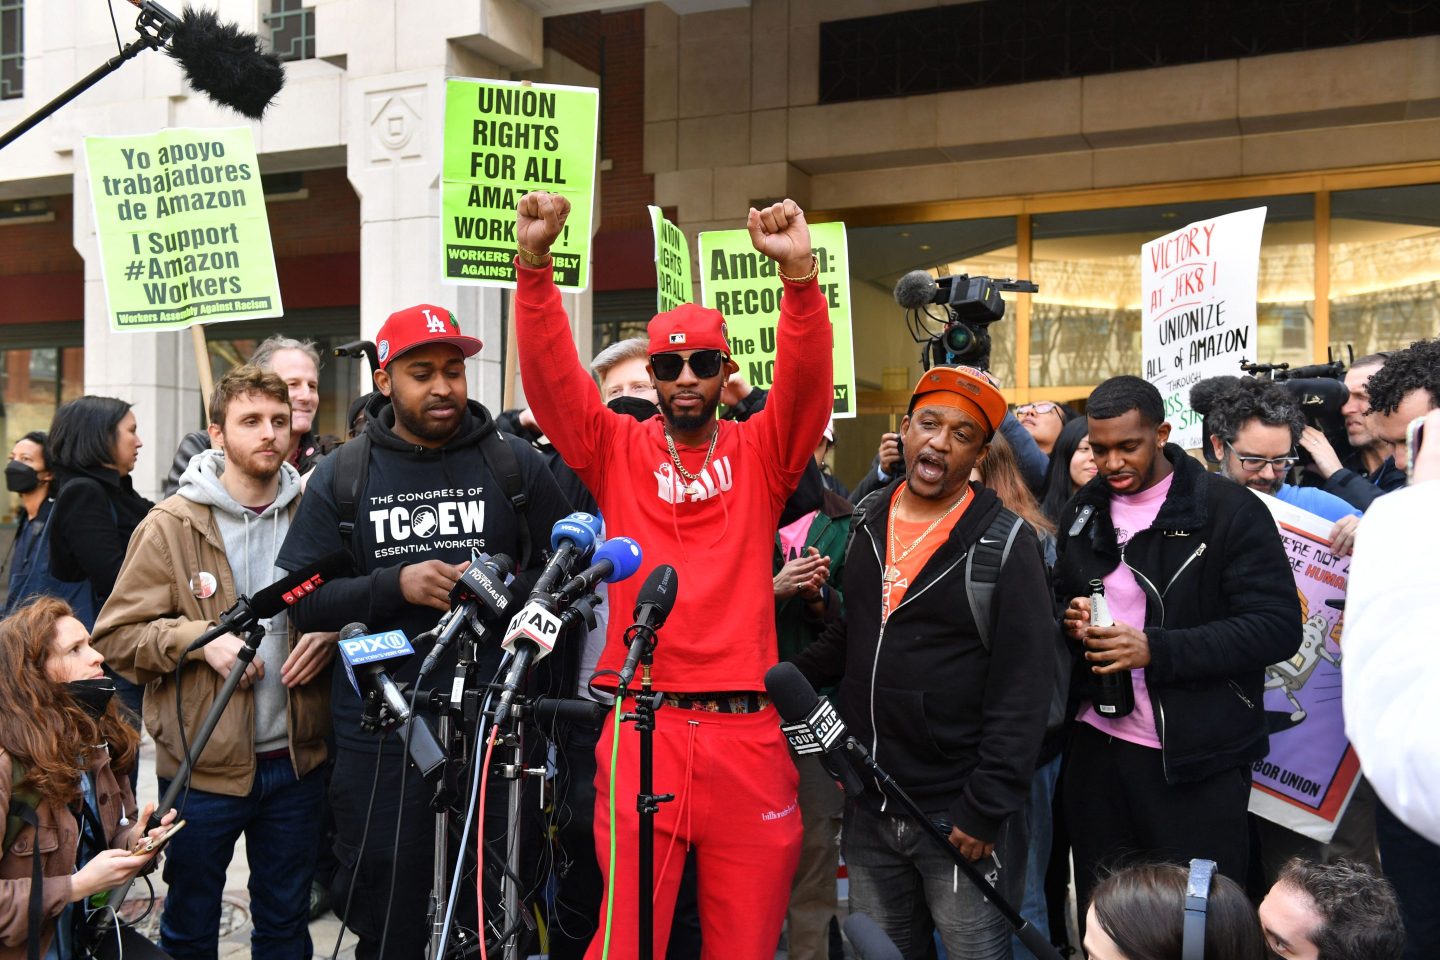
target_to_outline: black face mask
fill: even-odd
[[[658,406],[654,403],[641,397],[625,395],[621,395],[612,399],[607,405],[611,410],[621,414],[630,416],[642,422],[651,418],[660,412]]]
[[[65,684],[66,690],[82,709],[94,719],[99,720],[104,714],[112,698],[116,692],[114,681],[108,677],[93,679],[70,681]]]
[[[6,466],[4,471],[7,490],[19,494],[27,493],[36,489],[40,482],[37,471],[30,465],[18,460],[11,460]]]

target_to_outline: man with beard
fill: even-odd
[[[1204,420],[1208,461],[1219,464],[1221,474],[1244,486],[1269,495],[1334,523],[1330,538],[1334,554],[1341,556],[1349,554],[1361,511],[1336,495],[1317,488],[1287,483],[1290,471],[1300,462],[1296,450],[1305,429],[1304,415],[1296,398],[1280,383],[1252,377],[1218,376],[1199,381],[1190,390],[1190,405]]]
[[[313,428],[319,405],[318,381],[321,362],[319,351],[313,341],[295,339],[276,334],[267,338],[256,347],[247,363],[276,374],[286,384],[291,398],[292,418],[288,460],[304,476],[327,454],[335,449],[340,441],[332,435],[317,435]],[[211,448],[211,440],[205,431],[186,434],[178,445],[170,472],[163,485],[165,496],[173,495],[194,454]]]
[[[275,558],[300,502],[299,474],[286,460],[292,436],[287,386],[275,374],[244,365],[220,378],[211,401],[209,433],[215,447],[194,457],[176,493],[154,507],[135,531],[114,588],[97,621],[93,642],[115,669],[132,682],[146,683],[145,724],[156,742],[156,768],[163,794],[186,754],[177,711],[178,683],[184,686],[185,719],[192,732],[233,670],[244,641],[230,633],[217,638],[187,660],[179,678],[173,674],[185,650],[243,595],[251,596],[280,577]],[[160,928],[162,949],[173,958],[215,958],[226,872],[237,839],[244,834],[249,858],[253,953],[257,956],[309,957],[308,902],[316,855],[328,716],[325,671],[335,651],[335,634],[293,632],[282,613],[268,621],[262,641],[194,770],[182,809],[189,826],[171,839],[164,869],[168,888]]]
[[[698,858],[703,956],[753,960],[773,958],[800,844],[796,770],[763,686],[764,672],[777,661],[771,569],[774,538],[782,508],[810,459],[833,405],[830,325],[804,213],[789,199],[748,215],[757,276],[774,276],[785,285],[776,332],[775,385],[764,410],[740,424],[714,416],[726,377],[736,371],[721,313],[690,303],[652,318],[648,328],[649,371],[656,384],[663,416],[640,422],[607,411],[578,358],[551,268],[550,247],[562,230],[570,205],[558,194],[530,193],[517,204],[517,340],[523,380],[538,424],[596,497],[609,532],[633,537],[644,546],[647,564],[671,564],[677,571],[676,603],[657,640],[651,677],[665,698],[654,732],[654,785],[676,799],[661,805],[655,823],[655,944],[665,944],[686,847],[694,845]],[[638,734],[629,725],[620,734],[618,769],[612,766],[610,725],[597,748],[596,832],[601,864],[613,883],[611,956],[637,956],[637,842]],[[626,655],[623,636],[638,593],[639,577],[610,585],[614,612],[600,669],[617,671]],[[610,794],[617,810],[614,834],[619,856],[610,862]],[[596,935],[588,955],[598,959],[607,938]]]
[[[1248,855],[1247,815],[1251,764],[1269,752],[1262,696],[1265,668],[1293,655],[1300,646],[1302,618],[1290,566],[1275,524],[1263,502],[1236,484],[1208,473],[1169,438],[1162,397],[1153,385],[1135,376],[1119,376],[1099,384],[1087,402],[1089,438],[1099,474],[1072,497],[1059,520],[1055,590],[1067,635],[1082,656],[1074,670],[1072,700],[1081,704],[1067,754],[1062,796],[1074,855],[1078,902],[1088,902],[1102,870],[1133,856],[1184,863],[1193,858],[1214,859],[1225,874],[1243,883]],[[1097,675],[1123,673],[1133,686],[1134,708],[1126,715],[1102,715],[1097,709]],[[1103,581],[1113,626],[1090,626],[1090,598],[1094,581]]]
[[[1052,663],[1057,627],[1044,598],[1048,584],[1039,542],[1030,526],[1005,509],[995,491],[969,480],[1006,414],[1005,398],[977,370],[937,367],[920,376],[900,429],[906,475],[871,495],[857,508],[855,539],[843,561],[844,618],[792,659],[816,688],[838,683],[838,707],[852,733],[977,867],[1012,902],[1023,891],[1026,856],[1024,812],[1053,690],[1036,680],[1037,664]],[[928,914],[951,957],[1009,958],[1011,928],[973,883],[955,881],[955,863],[868,782],[865,795],[846,804],[843,849],[850,879],[850,910],[871,916],[907,957],[924,948],[913,936],[912,921]],[[975,569],[965,559],[994,544],[998,578],[988,606],[966,603]]]
[[[432,628],[451,604],[450,591],[475,550],[508,555],[521,567],[522,525],[528,525],[529,543],[548,544],[551,528],[569,509],[539,454],[521,439],[499,433],[488,409],[469,399],[465,359],[481,350],[480,340],[460,334],[458,323],[445,307],[422,304],[393,313],[378,332],[376,386],[383,399],[369,408],[364,433],[319,464],[280,556],[279,566],[294,572],[347,545],[336,487],[336,470],[357,487],[348,546],[358,562],[353,576],[333,579],[294,606],[293,615],[302,628],[336,630],[358,620],[372,632],[397,629],[413,640]],[[339,864],[331,899],[359,939],[356,956],[366,960],[383,955],[410,958],[423,954],[429,932],[426,915],[433,856],[432,790],[414,770],[401,778],[407,761],[402,740],[392,733],[381,741],[378,762],[376,736],[360,729],[362,705],[344,672],[336,670],[330,685],[337,757],[330,788]],[[519,513],[502,487],[504,470],[489,443],[507,447],[529,500],[526,511]],[[501,653],[497,643],[484,646],[477,671],[487,679],[497,671]],[[498,794],[485,805],[499,820],[486,825],[487,837],[504,826],[504,805]],[[392,672],[397,683],[415,680],[420,660],[414,657]],[[432,674],[447,684],[455,671],[454,647]],[[523,598],[537,572],[521,568],[511,592]],[[461,921],[472,927],[476,900],[460,893]],[[367,817],[367,798],[377,777],[394,787],[378,792]]]

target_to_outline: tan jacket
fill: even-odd
[[[37,846],[42,860],[44,929],[40,932],[40,952],[43,957],[55,933],[55,920],[72,898],[72,877],[76,868],[79,832],[75,815],[63,805],[42,801],[37,808],[38,832],[28,825],[21,829],[9,847],[0,852],[0,960],[23,960],[27,954],[27,944],[32,933],[27,927],[34,857]],[[132,821],[138,816],[127,778],[117,778],[111,769],[108,750],[99,750],[91,768],[100,820],[113,847],[131,831],[131,823],[121,824],[122,817]],[[9,810],[12,782],[12,758],[0,748],[0,805]]]
[[[212,521],[211,508],[176,494],[156,505],[136,529],[113,591],[97,619],[93,640],[110,667],[133,682],[147,684],[143,720],[156,744],[156,775],[169,779],[177,773],[183,756],[176,720],[174,670],[180,655],[239,598],[222,537]],[[237,688],[215,729],[190,782],[197,790],[242,797],[251,791],[256,765],[254,746],[254,696],[248,688]],[[320,765],[326,757],[325,739],[329,725],[329,668],[306,685],[288,690],[288,735],[291,760],[298,778]],[[181,683],[186,737],[192,740],[225,680],[196,652],[187,657]],[[218,582],[214,594],[199,600],[190,582],[201,571],[212,573]],[[292,517],[299,498],[289,506]],[[267,669],[279,669],[281,664],[267,664]],[[292,649],[297,634],[291,629]]]

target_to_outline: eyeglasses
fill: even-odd
[[[677,353],[664,353],[652,355],[650,361],[655,378],[660,381],[672,381],[677,380],[687,362],[695,377],[702,379],[706,379],[716,376],[720,372],[725,355],[722,351],[713,349],[695,350],[688,359]]]
[[[1284,473],[1296,465],[1299,461],[1298,456],[1292,455],[1274,458],[1267,458],[1255,456],[1240,455],[1228,441],[1224,444],[1236,458],[1245,472],[1257,473],[1267,465],[1272,466],[1278,473]]]
[[[1033,413],[1041,415],[1048,414],[1057,410],[1059,406],[1059,403],[1045,401],[1045,402],[1028,403],[1016,407],[1014,411],[1017,417]]]

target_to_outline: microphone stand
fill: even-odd
[[[149,49],[164,49],[181,20],[151,0],[141,3],[141,11],[136,23],[139,38],[126,45],[113,57],[48,102],[0,137],[0,150],[17,139],[143,51]]]
[[[949,840],[949,836],[934,823],[900,785],[876,763],[869,753],[852,738],[846,737],[844,748],[851,759],[871,775],[883,793],[900,804],[925,833],[951,856],[958,868],[1010,924],[1015,935],[1039,960],[1061,960],[1059,953],[1037,929],[1021,916],[977,870],[974,866]]]
[[[263,624],[256,619],[244,627],[243,644],[236,654],[236,662],[216,696],[169,787],[142,828],[145,833],[161,826],[161,819],[174,805],[177,798],[188,783],[191,772],[204,750],[228,703],[257,653],[265,631]],[[103,937],[112,933],[109,918],[113,911],[117,911],[128,895],[135,877],[118,886],[118,895],[113,893],[108,902],[110,909],[96,915],[103,928],[93,931]],[[238,634],[243,627],[236,623],[231,629]]]
[[[674,794],[655,794],[653,780],[653,736],[655,728],[655,712],[662,705],[663,695],[652,691],[651,676],[655,638],[654,630],[637,625],[630,627],[631,643],[642,643],[640,693],[635,699],[635,712],[623,719],[633,720],[639,735],[638,852],[639,857],[637,890],[638,922],[638,960],[654,960],[653,923],[655,882],[654,877],[654,819],[661,803],[674,801]],[[623,697],[629,693],[623,689],[619,693]]]

